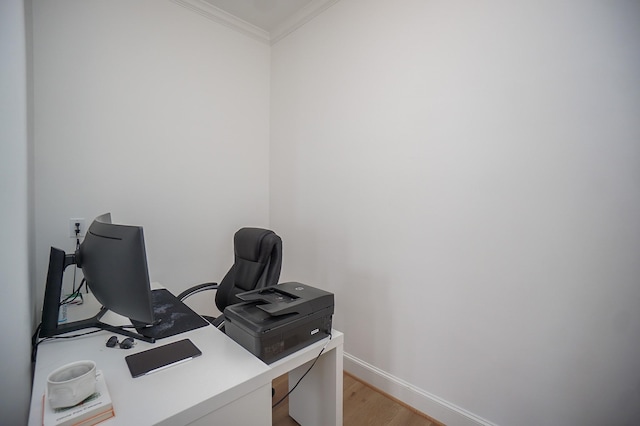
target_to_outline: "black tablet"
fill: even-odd
[[[192,359],[203,354],[188,338],[124,357],[133,378],[152,373],[160,370]]]

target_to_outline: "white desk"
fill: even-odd
[[[103,331],[78,338],[49,340],[39,344],[30,408],[29,425],[41,425],[42,401],[47,375],[56,368],[73,361],[87,359],[95,361],[98,369],[103,371],[113,403],[116,416],[101,424],[110,425],[149,425],[153,424],[176,425],[271,425],[271,381],[289,371],[290,387],[301,377],[326,343],[327,339],[315,343],[270,365],[265,364],[230,338],[211,325],[157,341],[154,345],[136,340],[136,346],[129,350],[105,347],[106,340],[114,333]],[[342,401],[343,333],[334,330],[333,337],[315,366],[289,397],[290,415],[303,425],[342,425]],[[202,355],[192,360],[149,375],[133,379],[124,360],[125,356],[188,337],[202,351]],[[114,324],[123,324],[123,318],[108,312],[102,320]],[[84,307],[69,307],[69,318],[74,319],[72,311],[87,312],[91,303],[86,302]],[[118,335],[119,341],[125,337]]]

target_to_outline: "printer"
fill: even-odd
[[[334,294],[297,282],[286,282],[272,286],[237,294],[238,298],[245,302],[226,307],[224,311],[225,321],[225,333],[264,362],[268,364],[286,356],[312,343],[330,335],[332,327],[332,317],[334,310]]]

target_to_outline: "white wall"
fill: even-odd
[[[0,322],[2,326],[2,344],[0,348],[0,376],[2,380],[0,387],[0,409],[3,424],[11,425],[26,424],[30,394],[30,340],[32,321],[29,263],[29,182],[28,173],[29,167],[27,121],[27,80],[25,22],[25,8],[22,0],[5,0],[0,3],[0,222],[2,226],[2,237],[0,241],[0,286],[2,293],[0,300]]]
[[[336,292],[335,326],[346,333],[345,350],[356,364],[369,367],[371,381],[380,373],[455,411],[443,421],[515,425],[640,424],[640,258],[640,2],[470,2],[343,0],[272,48],[271,149],[271,226],[278,228],[288,248],[283,280],[298,280]]]
[[[42,298],[50,245],[72,252],[76,241],[68,237],[68,219],[82,216],[88,223],[99,214],[110,211],[115,222],[144,226],[151,279],[177,292],[199,282],[220,280],[233,261],[232,236],[240,226],[268,226],[269,46],[219,25],[168,0],[100,0],[88,2],[73,0],[50,1],[34,0],[35,217],[38,302]]]

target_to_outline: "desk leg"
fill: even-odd
[[[289,415],[301,425],[310,425],[327,426],[332,425],[341,426],[343,421],[343,347],[339,346],[323,354],[294,391],[289,395]],[[289,388],[293,387],[300,378],[307,370],[314,361],[310,361],[289,372]]]

